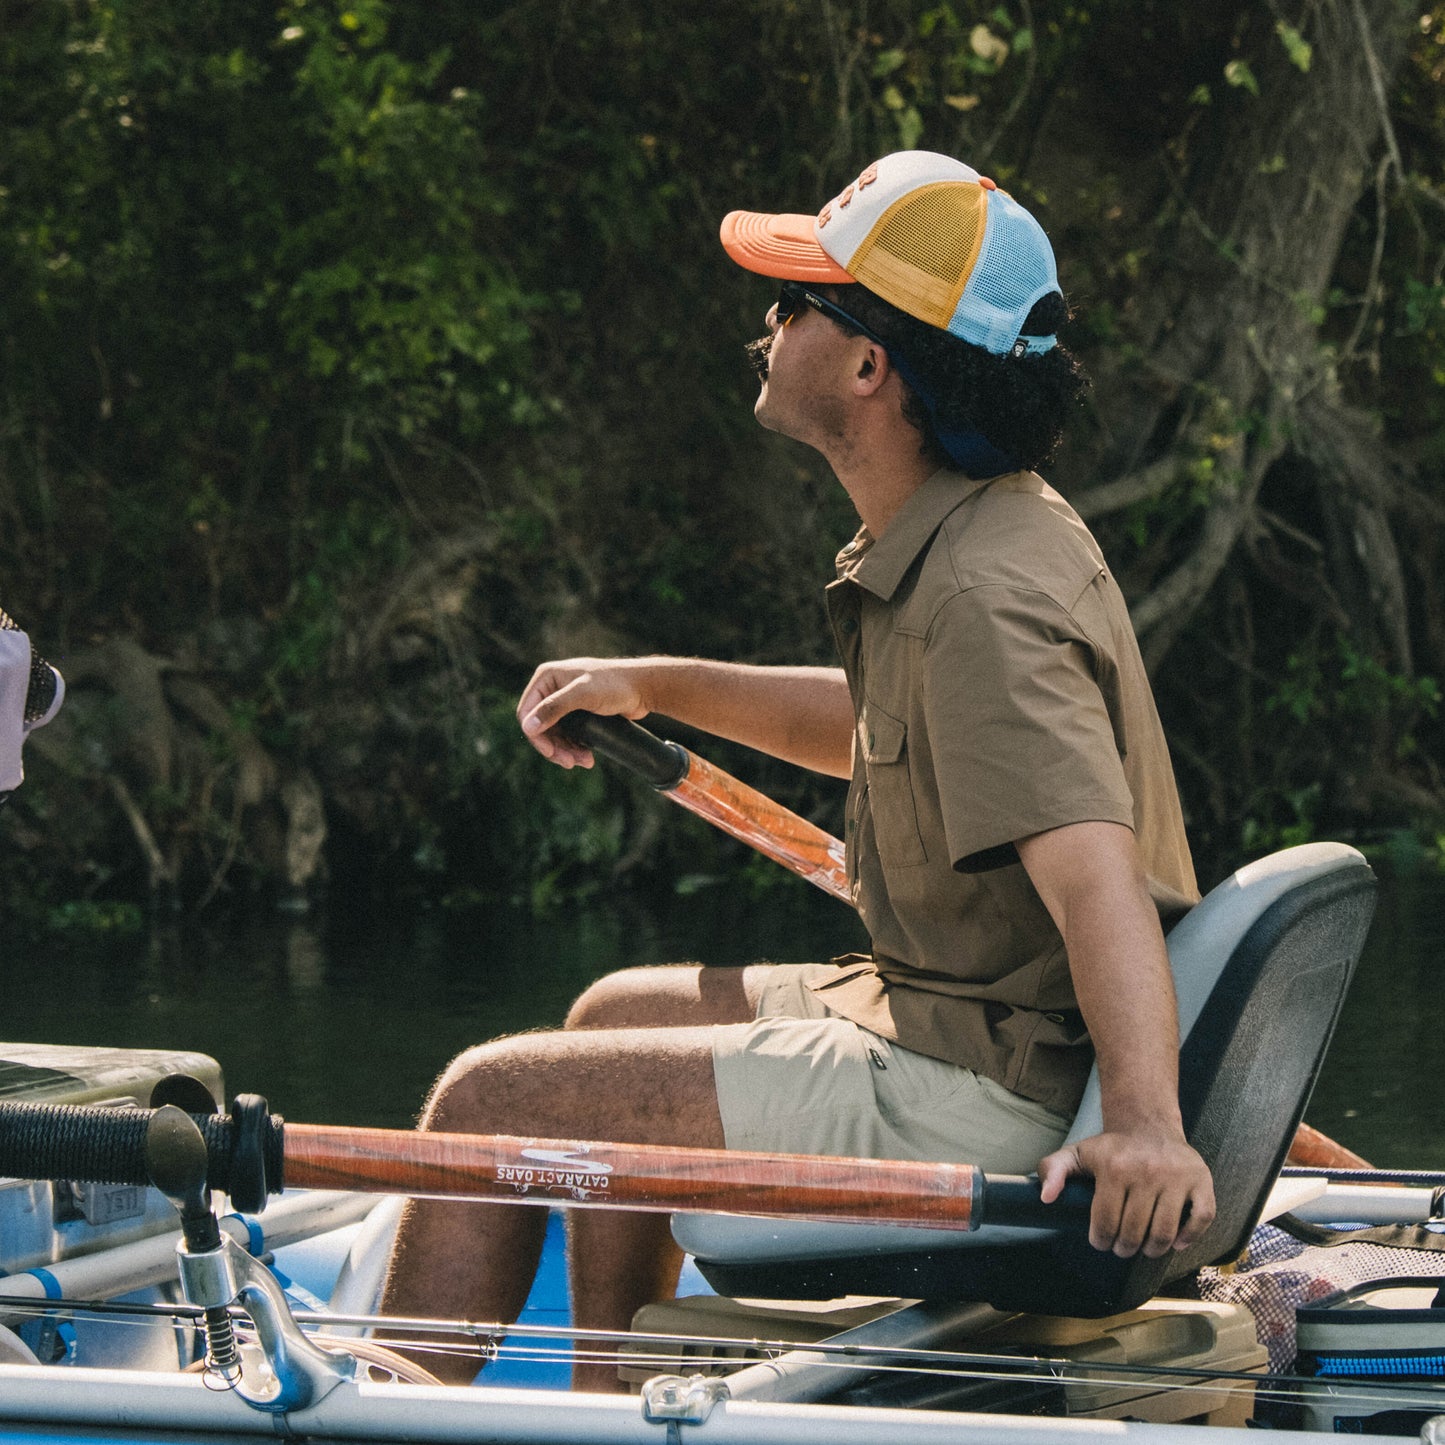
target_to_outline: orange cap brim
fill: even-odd
[[[854,279],[827,254],[815,238],[812,216],[790,214],[772,215],[734,210],[724,218],[720,230],[722,245],[732,259],[744,268],[774,279],[844,284]]]

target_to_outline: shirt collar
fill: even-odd
[[[888,602],[908,570],[949,515],[973,495],[996,478],[973,479],[946,467],[933,474],[910,496],[889,523],[882,537],[874,539],[865,527],[838,556],[838,577],[851,579]]]

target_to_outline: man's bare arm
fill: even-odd
[[[1017,844],[1021,860],[1064,937],[1078,1000],[1095,1047],[1101,1086],[1104,1132],[1051,1154],[1040,1163],[1044,1199],[1053,1200],[1071,1174],[1091,1174],[1096,1180],[1090,1243],[1126,1258],[1141,1249],[1152,1258],[1194,1244],[1214,1217],[1214,1194],[1208,1168],[1184,1138],[1178,1103],[1178,1038],[1177,1009],[1163,936],[1132,830],[1115,823],[1090,821],[1042,833]]]
[[[553,729],[566,713],[579,709],[639,719],[656,712],[821,773],[845,778],[850,775],[854,717],[842,669],[815,667],[769,667],[670,657],[619,659],[577,658],[545,663],[532,675],[516,710],[524,733],[541,754],[564,767],[592,765],[592,753],[571,743]]]

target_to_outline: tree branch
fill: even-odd
[[[1176,481],[1180,466],[1179,458],[1171,453],[1114,481],[1090,488],[1070,497],[1070,502],[1081,517],[1087,520],[1105,516],[1161,495]]]

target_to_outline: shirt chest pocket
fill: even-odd
[[[884,867],[909,867],[926,863],[927,857],[919,829],[913,782],[909,768],[906,723],[877,708],[871,701],[866,703],[859,721],[859,746],[865,761],[869,802],[877,849]]]

